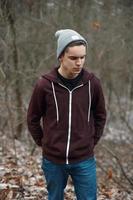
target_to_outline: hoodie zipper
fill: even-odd
[[[69,121],[68,134],[67,142],[66,155],[66,164],[69,164],[68,158],[70,145],[71,131],[71,123],[72,119],[71,121],[72,117],[72,91],[69,91]]]
[[[69,164],[69,153],[70,145],[71,133],[71,129],[72,115],[72,92],[80,87],[81,87],[84,85],[82,84],[76,87],[72,90],[71,91],[66,87],[63,85],[59,83],[59,85],[68,90],[69,92],[69,119],[68,123],[69,121],[68,126],[68,135],[67,140],[66,155],[66,164]]]

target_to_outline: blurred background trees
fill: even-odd
[[[56,41],[54,34],[58,29],[69,28],[80,32],[88,41],[88,54],[86,62],[86,68],[91,71],[95,72],[101,80],[106,97],[106,101],[108,112],[108,117],[105,132],[105,140],[121,144],[125,143],[132,144],[133,140],[133,124],[132,126],[133,117],[133,39],[132,35],[133,31],[133,1],[131,0],[77,0],[37,0],[0,0],[0,134],[4,141],[8,138],[17,139],[26,141],[27,137],[29,138],[26,125],[26,112],[29,101],[35,82],[41,73],[45,72],[52,68],[57,64],[56,57]],[[131,150],[131,146],[129,146],[129,153]]]
[[[1,125],[0,125],[2,132],[11,130],[16,138],[21,137],[21,134],[25,125],[25,114],[28,102],[34,82],[41,73],[48,70],[56,65],[56,41],[54,37],[55,30],[66,28],[71,28],[76,30],[85,36],[89,43],[87,60],[86,64],[87,68],[94,71],[101,78],[107,97],[107,104],[109,111],[109,121],[119,117],[124,123],[128,123],[129,130],[132,130],[131,124],[128,121],[132,110],[133,90],[133,58],[132,54],[133,48],[133,41],[132,37],[133,25],[133,5],[132,1],[117,0],[113,1],[97,0],[85,0],[84,2],[79,0],[70,0],[66,1],[58,0],[57,1],[51,0],[41,0],[37,1],[31,0],[0,0],[0,66],[1,88],[1,101],[0,108],[6,112],[1,112]]]

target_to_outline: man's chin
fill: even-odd
[[[79,74],[81,71],[81,69],[75,69],[74,72],[74,74]]]

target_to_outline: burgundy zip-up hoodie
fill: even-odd
[[[58,80],[57,73],[57,67],[49,73],[42,76],[37,82],[32,95],[29,106],[28,111],[27,118],[28,128],[36,144],[42,147],[43,153],[44,158],[45,158],[56,163],[72,163],[81,161],[93,156],[94,152],[93,151],[95,146],[102,135],[106,119],[106,115],[105,104],[103,93],[99,79],[93,74],[88,72],[84,68],[82,78],[78,85],[71,91],[67,88]]]

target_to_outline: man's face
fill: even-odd
[[[86,47],[83,45],[78,46],[68,47],[68,48],[62,56],[61,55],[60,62],[60,66],[61,74],[66,78],[75,78],[81,71],[84,65],[85,61],[86,51]]]

